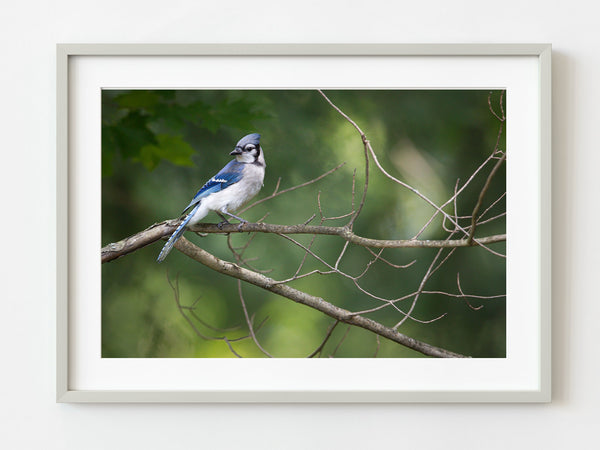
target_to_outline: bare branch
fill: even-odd
[[[349,324],[344,334],[330,355],[330,357],[336,356],[335,355],[341,346],[344,341],[347,337],[350,331],[351,327]]]
[[[281,178],[278,179],[277,186],[272,194],[253,203],[241,209],[238,213],[238,215],[258,205],[281,195],[309,185],[314,183],[320,180],[333,173],[345,165],[347,163],[343,162],[342,163],[319,176],[313,179],[301,184],[279,191],[278,190],[280,184]]]
[[[154,224],[142,231],[117,242],[109,244],[101,249],[101,259],[102,263],[110,261],[135,251],[172,234],[180,223],[180,219],[173,219]]]
[[[403,187],[411,191],[431,206],[436,209],[436,214],[439,212],[450,220],[458,228],[467,235],[468,233],[464,230],[446,213],[432,201],[427,197],[414,188],[389,174],[381,165],[370,143],[365,134],[355,122],[338,107],[320,90],[318,90],[319,92],[331,106],[351,124],[360,134],[366,153],[367,171],[368,169],[368,155],[370,154],[379,170],[388,178]],[[365,201],[367,184],[365,182],[365,187],[361,204],[353,219],[357,217]],[[349,225],[353,223],[352,219]]]
[[[344,323],[363,328],[397,343],[429,356],[440,357],[464,357],[464,356],[417,340],[396,331],[368,318],[354,314],[342,308],[337,307],[321,298],[316,297],[283,284],[277,284],[273,279],[230,262],[222,260],[200,248],[194,245],[183,236],[174,246],[191,258],[222,274],[244,281],[294,301],[308,306]]]
[[[324,99],[358,131],[364,146],[365,166],[365,181],[361,201],[358,208],[353,215],[347,226],[351,229],[355,221],[362,210],[365,202],[368,188],[369,178],[369,153],[370,143],[365,134],[355,122],[348,116],[325,95],[322,90],[318,89],[318,91]],[[354,190],[354,182],[353,184],[353,192]]]
[[[507,214],[508,213],[504,212],[502,213],[501,213],[488,219],[481,221],[478,218],[477,223],[477,225],[480,225],[491,222],[498,219],[506,216]]]
[[[376,335],[376,349],[374,353],[373,358],[376,358],[379,352],[380,346],[380,340],[379,335]]]
[[[503,99],[504,91],[501,92],[499,103],[501,112],[501,116],[498,115],[495,111],[491,103],[491,99],[492,91],[490,91],[488,95],[488,103],[489,109],[491,112],[499,121],[504,122],[506,119],[504,112],[502,103]]]
[[[195,311],[194,306],[189,306],[181,305],[182,309],[186,310],[190,316],[191,316],[198,322],[205,327],[210,329],[216,332],[222,333],[230,331],[234,331],[240,329],[240,325],[224,328],[216,327],[208,323],[199,316]]]
[[[487,213],[492,208],[507,195],[505,191],[502,195],[485,209],[478,218],[477,221],[479,222]]]
[[[175,284],[173,284],[169,277],[167,271],[167,280],[174,293],[174,299],[180,313],[186,321],[190,326],[197,336],[205,340],[221,340],[225,342],[231,352],[238,358],[242,358],[242,356],[236,352],[232,345],[230,340],[226,337],[213,337],[207,336],[200,332],[191,319],[185,313],[184,309],[181,304],[179,290],[178,277],[177,275]],[[237,339],[238,340],[246,339],[248,336]]]
[[[501,129],[498,134],[498,140],[494,149],[490,154],[477,168],[469,177],[459,190],[454,189],[454,195],[444,203],[434,212],[432,216],[413,238],[413,239],[417,239],[427,228],[430,225],[440,212],[444,215],[444,219],[449,219],[451,223],[453,223],[456,229],[464,232],[467,237],[468,233],[458,225],[458,221],[450,220],[450,216],[443,212],[443,208],[452,202],[454,202],[459,195],[467,188],[477,175],[494,157],[497,152],[497,148],[500,137],[502,133]]]
[[[255,232],[279,234],[316,234],[323,235],[338,236],[353,244],[365,247],[378,248],[449,248],[475,246],[479,244],[491,244],[505,241],[507,235],[503,234],[474,239],[471,244],[467,244],[467,239],[449,240],[418,240],[414,239],[404,240],[386,240],[374,239],[358,236],[346,227],[337,227],[310,225],[280,225],[260,223],[250,223],[244,224],[238,231],[238,224],[223,225],[221,230],[215,224],[202,224],[191,226],[189,230],[211,233]]]
[[[381,258],[381,253],[376,254],[375,252],[368,247],[365,247],[365,249],[379,260],[383,262],[391,267],[398,269],[404,269],[409,267],[413,265],[418,260],[413,260],[410,262],[406,264],[402,265],[398,265],[394,264],[387,260],[382,257]]]
[[[433,268],[436,262],[442,253],[444,248],[440,248],[437,253],[429,267],[420,284],[417,292],[406,315],[392,328],[396,329],[404,323],[408,318],[411,314],[414,309],[422,291],[427,281],[428,281],[434,270]],[[440,264],[441,265],[447,258]]]
[[[480,246],[506,241],[506,234],[489,236],[475,239],[469,244],[467,239],[449,240],[419,240],[415,239],[403,240],[384,240],[374,239],[358,236],[346,227],[337,227],[310,225],[281,225],[261,223],[245,223],[241,228],[236,224],[226,224],[219,228],[216,224],[200,223],[189,228],[190,231],[196,232],[220,234],[248,232],[254,232],[280,234],[313,234],[338,236],[353,244],[365,247],[378,248],[447,248]],[[154,225],[143,231],[116,243],[109,244],[101,249],[101,255],[102,263],[111,261],[141,248],[160,239],[172,235],[180,220],[169,220]]]
[[[318,347],[312,353],[307,356],[307,358],[312,358],[316,355],[321,353],[325,345],[331,336],[334,330],[339,323],[340,323],[339,320],[335,320],[335,322],[329,326],[326,335],[324,339]]]
[[[471,224],[471,226],[467,240],[470,244],[473,240],[477,224],[476,219],[478,212],[482,205],[484,197],[489,187],[494,176],[498,171],[500,167],[506,159],[506,154],[503,154],[501,158],[497,162],[488,176],[486,181],[479,195],[478,200],[473,210]]]
[[[243,297],[242,290],[241,280],[238,279],[238,292],[247,324],[248,326],[250,335],[258,348],[267,356],[270,358],[274,358],[269,352],[265,350],[259,342],[256,336],[254,331],[252,322],[249,317],[246,305]]]

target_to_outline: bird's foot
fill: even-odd
[[[243,228],[248,222],[244,220],[245,221],[241,221],[237,228],[239,232],[240,231],[243,229]]]
[[[224,221],[218,223],[217,226],[219,230],[222,230],[223,226],[229,224],[230,224],[230,222],[226,220],[222,220]]]

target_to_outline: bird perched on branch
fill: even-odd
[[[205,184],[196,194],[182,213],[189,211],[162,249],[157,259],[159,263],[165,259],[178,239],[182,236],[186,228],[199,222],[211,211],[215,211],[223,221],[218,224],[219,227],[229,222],[225,216],[231,217],[240,221],[240,229],[247,221],[235,215],[230,211],[235,211],[257,194],[263,185],[266,164],[260,142],[260,134],[254,133],[243,137],[239,141],[230,155],[234,155],[235,159],[231,161]]]

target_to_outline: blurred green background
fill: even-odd
[[[253,222],[267,214],[266,223],[297,224],[318,213],[313,224],[319,224],[317,196],[320,191],[324,215],[335,216],[350,212],[353,174],[356,168],[357,193],[361,194],[364,181],[364,150],[359,134],[314,90],[229,91],[103,90],[102,99],[102,245],[115,242],[163,220],[178,217],[200,186],[232,159],[228,154],[242,135],[259,132],[267,163],[264,187],[255,200],[271,194],[281,176],[281,190],[307,181],[346,161],[344,167],[316,183],[261,204],[242,215]],[[225,341],[201,339],[179,311],[168,278],[178,286],[180,303],[194,308],[183,311],[203,335],[235,339],[249,335],[235,280],[214,272],[174,250],[162,265],[155,262],[164,240],[102,265],[102,357],[235,357]],[[489,110],[488,97],[497,110],[505,99],[500,91],[407,91],[347,90],[324,92],[364,130],[385,169],[441,205],[452,195],[457,178],[464,182],[495,148],[500,123]],[[431,294],[421,296],[412,315],[423,322],[447,314],[431,324],[407,320],[398,331],[425,342],[474,357],[504,357],[506,349],[505,298],[468,300],[474,306],[484,307],[473,311],[464,299]],[[263,347],[275,357],[305,357],[318,347],[334,319],[253,286],[243,285],[244,299],[258,329],[257,336]],[[412,193],[379,174],[372,161],[367,202],[353,229],[361,236],[383,239],[408,239],[415,235],[434,211]],[[457,293],[457,272],[465,293],[487,296],[505,293],[505,260],[478,248],[459,248],[427,283],[425,290]],[[416,291],[437,249],[387,249],[381,255],[394,264],[416,263],[406,269],[396,269],[377,261],[360,284],[380,297],[395,298]],[[318,357],[419,357],[424,356],[361,329],[339,324]],[[278,280],[292,277],[304,255],[303,250],[277,235],[256,234],[245,254],[254,269],[272,270],[265,275]],[[292,286],[352,311],[372,308],[381,304],[358,291],[351,281],[336,275],[316,275],[292,282]],[[457,201],[458,215],[470,215],[493,163],[478,175]],[[225,235],[198,236],[188,232],[185,237],[222,259],[233,261]],[[361,272],[372,257],[364,248],[350,246],[339,268],[353,275]],[[333,265],[344,243],[339,237],[317,236],[311,249]],[[501,196],[506,188],[504,166],[494,179],[481,211]],[[230,343],[242,357],[265,357],[250,338]],[[403,316],[389,307],[368,316],[388,326],[394,326]],[[477,236],[505,233],[505,217],[477,227]],[[420,239],[445,239],[440,220],[434,221]],[[326,268],[309,255],[302,272]],[[504,198],[485,215],[490,218],[506,210]],[[244,245],[251,236],[246,233],[232,236],[233,245]],[[297,240],[307,245],[313,237],[296,235]],[[496,252],[506,252],[504,243],[491,245]],[[204,221],[216,223],[221,219],[211,213]],[[327,225],[344,225],[348,219],[328,221]],[[411,299],[397,304],[406,311]],[[498,148],[505,150],[503,133]]]

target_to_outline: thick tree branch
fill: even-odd
[[[201,223],[189,228],[193,232],[225,234],[229,233],[254,232],[279,234],[313,234],[337,236],[353,244],[365,247],[378,248],[450,248],[476,246],[480,244],[485,245],[505,241],[507,236],[503,234],[478,238],[470,242],[466,239],[446,240],[419,240],[415,239],[403,240],[389,240],[375,239],[358,236],[347,227],[339,227],[299,224],[300,225],[283,225],[260,223],[246,223],[238,230],[238,224],[230,224],[218,228],[216,224]],[[151,226],[145,230],[115,243],[109,244],[101,249],[101,255],[102,263],[108,262],[139,249],[173,233],[179,223],[179,219],[163,221]]]
[[[180,221],[179,219],[173,219],[154,224],[144,230],[115,243],[110,243],[101,249],[101,263],[108,262],[133,252],[157,241],[164,237],[171,235],[175,230]]]
[[[466,356],[430,345],[412,338],[372,320],[338,307],[322,299],[293,288],[284,284],[277,284],[276,281],[259,273],[243,268],[236,264],[222,260],[196,246],[183,237],[174,246],[189,257],[218,272],[249,283],[317,310],[341,322],[351,325],[360,327],[426,355],[435,357],[454,358]]]

